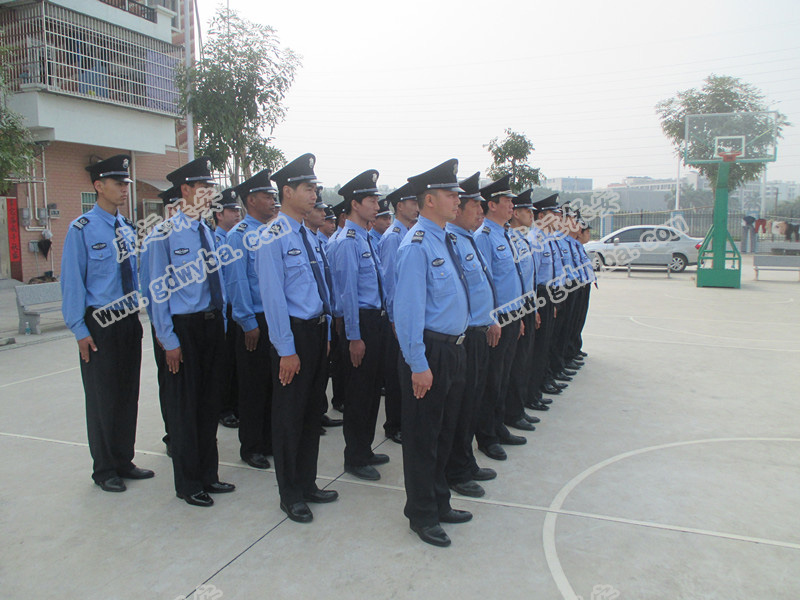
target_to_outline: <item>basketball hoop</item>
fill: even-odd
[[[723,160],[723,162],[735,162],[736,158],[743,153],[738,151],[734,151],[732,152],[719,152],[718,154]]]

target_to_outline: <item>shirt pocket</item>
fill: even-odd
[[[296,256],[285,256],[284,265],[285,265],[286,285],[295,284],[302,281],[306,276],[308,264],[302,255],[298,255]]]
[[[88,271],[93,274],[104,275],[113,273],[117,264],[115,250],[114,246],[99,242],[91,245],[88,249]]]
[[[455,285],[460,285],[455,276],[450,271],[439,268],[436,268],[431,271],[431,293],[434,298],[443,298],[456,293]]]

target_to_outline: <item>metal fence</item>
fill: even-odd
[[[131,0],[100,0],[101,2],[121,9],[152,22],[157,22],[157,15],[155,9],[144,4]]]
[[[173,116],[180,115],[178,104],[179,97],[175,83],[175,69],[182,62],[183,48],[47,2],[0,7],[1,42],[11,50],[8,56],[8,81],[12,92],[42,90],[116,104]]]

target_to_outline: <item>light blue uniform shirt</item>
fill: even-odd
[[[576,277],[575,268],[576,266],[573,261],[569,243],[566,238],[569,237],[562,232],[556,232],[554,235],[555,244],[559,251],[563,267],[570,267],[568,268],[563,268],[563,273],[562,286],[568,281],[573,281]]]
[[[258,325],[255,315],[264,311],[255,266],[255,251],[259,244],[261,232],[266,226],[249,214],[227,234],[227,243],[234,251],[238,250],[243,253],[242,257],[225,267],[226,290],[232,309],[232,317],[242,328],[246,332],[255,329]]]
[[[329,240],[327,236],[320,230],[322,229],[318,229],[315,235],[319,241],[320,244],[323,249],[327,249],[327,247]]]
[[[88,307],[103,307],[124,297],[121,268],[126,265],[125,261],[135,260],[135,234],[132,227],[118,213],[113,215],[96,205],[91,210],[71,223],[68,229],[63,248],[61,268],[62,312],[66,324],[78,340],[91,335],[83,319]],[[138,288],[136,269],[132,268],[134,289]],[[120,235],[119,240],[114,226],[120,224]]]
[[[522,285],[515,260],[515,255],[504,227],[486,218],[482,227],[478,229],[474,235],[478,247],[487,263],[487,267],[494,282],[497,293],[498,307],[517,300],[522,296]]]
[[[367,230],[347,219],[343,232],[339,236],[336,249],[331,266],[333,273],[334,284],[345,323],[345,332],[348,340],[361,340],[359,313],[359,309],[381,309],[382,305],[379,289],[379,258],[373,255],[373,249],[367,240]]]
[[[474,243],[471,232],[449,222],[444,229],[455,236],[456,251],[463,269],[469,293],[470,311],[469,326],[474,327],[490,325],[494,323],[490,313],[495,309],[492,288],[488,278],[489,277],[488,268],[485,268],[485,261]]]
[[[535,278],[537,286],[546,286],[551,285],[555,275],[552,250],[549,243],[548,235],[538,228],[533,226],[528,233],[527,238],[531,245],[534,257],[535,269]]]
[[[585,250],[584,245],[579,243],[578,246],[582,264],[584,265],[584,271],[588,282],[591,283],[597,280],[592,262]]]
[[[450,243],[445,236],[445,230],[432,221],[420,215],[418,222],[406,235],[398,250],[397,275],[394,303],[396,314],[403,316],[395,322],[397,338],[404,358],[413,373],[425,372],[429,367],[425,354],[423,335],[425,329],[448,335],[462,335],[468,326],[469,314],[466,292],[460,280],[460,272],[445,244]]]
[[[229,232],[224,229],[218,224],[213,231],[215,244],[215,248],[219,248],[219,246],[226,242],[226,239]]]
[[[394,323],[393,312],[393,304],[396,279],[396,271],[397,251],[403,239],[408,232],[408,228],[400,221],[396,219],[383,235],[380,250],[381,265],[383,273],[384,293],[386,300],[386,309],[390,321]]]
[[[296,355],[294,339],[290,324],[290,317],[308,320],[323,314],[323,305],[307,252],[299,231],[301,224],[281,211],[276,220],[270,222],[270,227],[263,230],[261,245],[256,251],[255,267],[270,339],[280,357]]]
[[[528,293],[535,292],[535,265],[531,246],[523,232],[512,228],[507,231],[514,247],[516,256],[515,257],[519,265],[524,285],[523,293]]]
[[[581,284],[588,282],[579,250],[580,244],[576,239],[571,236],[566,236],[565,240],[569,246],[570,252],[571,263],[574,269],[575,277]]]
[[[179,210],[175,215],[157,227],[151,234],[146,250],[149,273],[150,314],[159,340],[167,351],[180,347],[179,340],[173,329],[172,316],[200,312],[213,308],[209,281],[209,277],[218,277],[223,303],[225,302],[225,287],[221,268],[207,274],[200,259],[201,241],[201,230],[209,249],[214,249],[213,231],[198,220],[190,219]]]
[[[373,228],[369,230],[368,234],[373,248],[375,252],[379,255],[379,252],[382,241],[382,234],[379,233]]]

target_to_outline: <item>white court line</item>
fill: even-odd
[[[77,366],[50,373],[40,375],[25,379],[7,383],[0,385],[0,389],[3,388],[44,378],[72,371],[81,368]]]
[[[641,338],[635,338],[588,333],[581,333],[585,337],[593,337],[630,342],[638,342],[651,345],[664,344],[679,345],[714,348],[736,349],[754,351],[787,352],[795,353],[800,352],[800,349],[785,349],[769,348],[763,347],[759,348],[746,346],[738,346],[715,344],[708,344],[691,342],[645,339]]]
[[[800,327],[800,322],[796,323],[788,322],[770,322],[738,321],[727,319],[716,319],[696,318],[638,315],[629,315],[607,314],[592,312],[593,318],[620,318],[624,319],[635,318],[644,319],[667,320],[692,321],[711,322],[718,322],[734,324],[740,324],[756,326],[770,325],[781,326],[781,327],[790,326]]]
[[[794,298],[789,298],[785,300],[772,301],[756,300],[732,301],[728,299],[725,300],[725,303],[736,304],[757,304],[761,305],[766,304],[786,304],[794,302]],[[668,294],[664,294],[664,297],[667,297],[688,302],[697,303],[697,298],[684,298],[675,296]]]
[[[691,335],[717,339],[732,340],[736,340],[742,342],[760,342],[783,343],[798,343],[794,340],[776,340],[756,338],[746,338],[706,334],[688,331],[677,330],[651,325],[638,321],[636,317],[629,317],[630,320],[636,324],[641,326],[657,330],[673,333]]]
[[[578,600],[578,597],[568,580],[558,557],[555,541],[555,529],[558,512],[562,510],[563,504],[570,493],[587,478],[607,466],[628,458],[649,452],[677,447],[710,443],[752,441],[777,442],[800,442],[799,438],[712,438],[670,443],[637,449],[611,457],[588,468],[576,476],[561,488],[551,503],[545,518],[543,529],[542,540],[545,557],[556,585],[565,600]],[[719,537],[762,543],[768,543],[768,541],[742,536],[732,537],[732,534],[720,534]],[[676,528],[677,532],[685,530],[690,533],[701,533],[705,530],[693,530],[686,528]],[[781,542],[777,545],[794,548],[788,543]],[[672,526],[664,526],[665,530]]]

